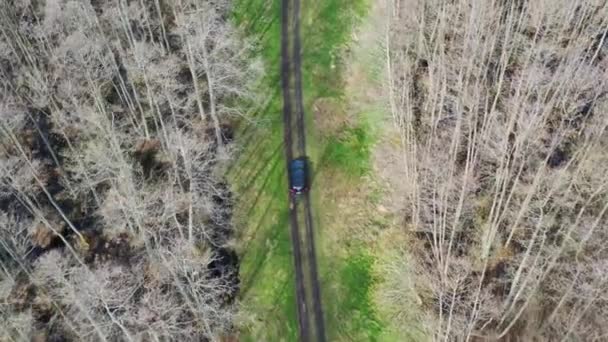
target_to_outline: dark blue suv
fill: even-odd
[[[289,182],[290,192],[295,195],[300,194],[308,190],[308,168],[307,161],[306,157],[300,157],[291,161],[289,165],[290,177]]]

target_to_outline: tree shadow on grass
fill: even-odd
[[[267,229],[261,229],[262,236],[256,236],[256,239],[250,240],[245,249],[247,252],[240,256],[243,258],[248,254],[249,258],[253,258],[253,270],[249,272],[246,279],[242,278],[242,285],[240,295],[242,297],[246,296],[253,284],[255,284],[267,260],[267,257],[272,250],[265,245],[265,241],[276,241],[286,228],[286,217],[280,219],[278,223],[274,224]],[[259,231],[261,226],[265,224],[264,220],[273,204],[270,204],[267,208],[266,212],[255,229]],[[257,242],[264,245],[263,248],[258,248],[254,250],[248,249],[254,241],[252,240],[257,240]],[[252,251],[254,255],[249,255]]]
[[[245,147],[235,161],[228,167],[227,172],[232,180],[232,183],[238,186],[243,182],[240,181],[252,173],[258,174],[263,171],[268,164],[273,158],[278,157],[280,152],[284,146],[282,139],[273,135],[273,131],[269,129],[258,129],[253,132],[249,133],[246,138],[241,138],[239,144]],[[241,192],[248,191],[247,187],[238,189]]]
[[[275,240],[285,227],[286,222],[286,212],[281,204],[284,199],[276,195],[282,186],[281,182],[271,183],[277,180],[285,174],[284,168],[278,169],[281,165],[278,153],[281,149],[277,149],[256,173],[255,177],[245,185],[246,191],[250,191],[252,187],[260,182],[256,182],[260,175],[265,174],[266,175],[259,187],[255,187],[257,191],[253,194],[254,198],[250,201],[243,197],[242,202],[241,210],[243,219],[249,220],[254,217],[259,217],[257,224],[254,227],[250,224],[246,233],[249,239],[242,249],[241,259],[249,258],[253,258],[253,270],[247,279],[242,279],[243,285],[241,291],[241,295],[246,294],[257,275],[263,267],[267,255],[269,251],[264,245],[267,240]],[[280,212],[280,217],[279,222],[274,224],[270,222],[271,214],[275,212]],[[260,210],[261,205],[265,206],[260,215],[255,215],[255,210]],[[239,235],[239,240],[242,240],[244,232]],[[274,160],[268,168],[268,162],[274,158]],[[270,225],[270,227],[263,227],[266,225]]]
[[[238,193],[245,193],[251,190],[263,174],[267,174],[266,178],[260,188],[261,192],[265,190],[269,179],[274,176],[275,170],[281,160],[280,155],[282,145],[280,144],[265,158],[259,158],[251,168],[247,167],[247,169],[252,170],[248,174],[243,171],[233,177],[233,182],[238,185],[236,189]]]
[[[262,304],[256,304],[256,310],[264,315],[259,323],[264,326],[263,336],[249,336],[258,339],[263,337],[272,340],[279,337],[284,338],[288,337],[289,341],[296,340],[297,334],[297,328],[296,307],[294,287],[294,272],[291,246],[289,242],[288,217],[288,211],[281,209],[282,211],[277,223],[273,224],[262,232],[256,243],[264,244],[263,248],[255,249],[250,257],[254,259],[249,267],[251,271],[243,281],[240,296],[244,298],[249,296],[249,291],[260,281],[264,281],[259,277],[266,277],[268,270],[282,275],[270,279],[270,288],[264,290],[260,295],[267,299],[262,300]],[[267,247],[265,241],[272,241],[273,249]],[[267,219],[261,218],[259,225],[264,225]],[[272,251],[272,258],[268,257]],[[274,205],[270,204],[267,210]],[[264,267],[268,268],[264,273]]]
[[[248,135],[245,137],[240,137],[238,144],[245,147],[242,151],[238,151],[236,160],[227,168],[227,173],[232,174],[236,180],[241,177],[241,174],[250,169],[249,165],[251,161],[255,160],[256,156],[263,152],[264,148],[268,145],[264,139],[259,139],[261,129],[258,128],[248,133],[241,133]],[[253,143],[254,145],[250,147]]]

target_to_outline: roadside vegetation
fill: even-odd
[[[606,324],[607,311],[608,223],[608,96],[608,6],[605,1],[581,0],[496,1],[396,0],[391,2],[390,62],[392,120],[401,133],[400,150],[403,154],[398,186],[404,200],[401,209],[403,243],[407,243],[408,253],[400,253],[387,274],[387,283],[396,286],[381,294],[386,302],[394,304],[396,312],[408,310],[405,294],[414,289],[426,313],[423,324],[434,340],[442,340],[605,340],[608,335]]]
[[[347,69],[346,57],[355,30],[367,12],[369,5],[366,1],[351,1],[331,0],[325,1],[302,2],[303,81],[309,156],[313,167],[312,191],[321,286],[328,338],[333,341],[350,340],[377,340],[378,331],[373,292],[376,277],[373,270],[373,259],[359,246],[349,246],[343,236],[335,240],[336,214],[340,209],[335,206],[335,192],[358,183],[371,169],[370,156],[371,138],[365,122],[354,120],[346,125],[340,121],[347,101],[344,74]],[[239,322],[242,327],[240,339],[247,341],[294,341],[298,338],[294,290],[293,260],[288,229],[287,187],[283,146],[283,128],[279,78],[280,2],[241,0],[235,8],[235,18],[249,36],[258,44],[255,49],[264,60],[265,78],[260,89],[264,89],[265,99],[252,117],[252,122],[242,124],[236,134],[236,143],[242,146],[236,164],[231,168],[230,177],[236,192],[240,194],[235,217],[245,227],[239,234],[238,252],[241,258],[242,290],[240,297],[242,308]],[[368,279],[363,285],[359,279]]]
[[[233,153],[232,122],[244,116],[242,103],[256,103],[251,88],[261,71],[250,57],[250,45],[241,39],[229,21],[230,5],[227,1],[162,0],[136,1],[6,0],[0,4],[0,341],[192,341],[215,340],[234,333],[235,298],[239,289],[238,260],[233,247],[232,194],[223,173]]]

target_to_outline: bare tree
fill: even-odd
[[[606,28],[608,24],[608,8],[605,3],[592,1],[523,1],[519,2],[433,1],[392,1],[388,68],[392,91],[390,96],[393,119],[403,134],[404,178],[408,185],[406,214],[409,233],[421,244],[412,250],[420,271],[418,285],[428,289],[428,301],[434,309],[428,326],[435,339],[512,338],[571,338],[589,340],[605,335],[605,328],[592,317],[605,306],[598,294],[605,285],[604,277],[586,267],[605,263],[606,256],[602,244],[606,222],[606,179],[602,176],[608,169],[605,157],[607,118],[605,114],[607,78],[597,76],[606,72]],[[574,293],[585,293],[584,299],[573,299]],[[560,315],[566,315],[560,323],[555,322]]]
[[[218,171],[232,151],[222,134],[228,119],[243,112],[232,104],[251,99],[251,86],[260,72],[250,72],[249,47],[227,19],[228,1],[94,1],[52,0],[33,2],[16,0],[0,3],[0,212],[0,303],[4,303],[19,289],[26,289],[22,305],[1,305],[0,340],[29,340],[38,335],[97,341],[163,341],[214,340],[231,330],[238,273],[232,264],[222,265],[230,236],[230,214],[219,204],[227,195]]]

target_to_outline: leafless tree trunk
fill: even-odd
[[[436,308],[428,328],[436,339],[460,339],[541,336],[550,340],[561,332],[578,340],[604,335],[603,327],[589,318],[600,313],[603,305],[592,296],[579,307],[571,296],[582,283],[599,290],[604,282],[587,271],[563,272],[565,265],[605,261],[606,254],[590,252],[608,237],[601,231],[606,225],[606,181],[598,176],[608,170],[602,151],[608,144],[606,107],[607,79],[595,77],[605,72],[607,65],[600,60],[608,53],[604,43],[608,18],[607,4],[590,1],[566,2],[543,1],[527,2],[494,2],[397,0],[392,2],[391,29],[387,37],[387,77],[393,88],[389,98],[394,123],[401,130],[405,180],[407,184],[407,224],[420,242],[412,251],[425,273],[432,264],[431,277],[419,275],[419,285],[430,288],[429,302]],[[548,323],[526,321],[534,312],[550,312]],[[569,310],[576,310],[565,330],[556,318]],[[559,290],[548,291],[549,284],[559,284]]]

